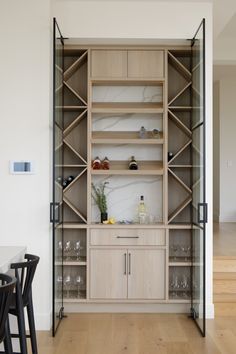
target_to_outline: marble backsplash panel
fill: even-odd
[[[163,130],[163,119],[162,114],[104,114],[93,114],[92,119],[92,130],[95,131],[139,131],[142,125],[149,131],[154,130],[152,129],[157,129],[161,131]]]
[[[109,217],[115,217],[116,221],[129,220],[137,223],[138,213],[138,206],[141,194],[143,195],[147,209],[147,214],[154,217],[154,222],[162,222],[163,216],[162,203],[163,205],[163,180],[161,176],[135,176],[131,178],[126,176],[93,176],[92,182],[96,185],[100,185],[103,181],[108,181],[109,183],[106,188],[108,211]],[[100,222],[100,213],[93,200],[92,205],[92,222]]]
[[[163,102],[163,92],[161,86],[121,86],[115,85],[117,86],[93,86],[92,93],[92,101],[95,102]]]

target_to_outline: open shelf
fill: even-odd
[[[121,86],[119,85],[126,86],[138,86],[142,85],[151,86],[161,86],[165,82],[165,78],[148,78],[150,79],[142,78],[122,78],[122,80],[119,78],[110,77],[102,78],[103,77],[94,79],[96,78],[91,79],[91,83],[95,86]]]
[[[92,103],[92,107],[91,109],[92,113],[162,113],[164,112],[162,103],[146,102],[94,102]]]
[[[92,133],[92,137],[91,142],[94,144],[148,144],[163,144],[164,142],[163,137],[163,133],[160,133],[158,138],[154,138],[152,135],[152,132],[147,132],[147,138],[140,138],[139,136],[139,132],[117,131],[95,131]]]
[[[96,175],[163,175],[163,163],[160,161],[137,161],[139,170],[130,170],[128,169],[129,163],[129,161],[110,161],[110,169],[108,170],[91,170],[91,174]]]

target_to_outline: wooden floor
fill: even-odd
[[[218,316],[213,320],[207,320],[207,334],[206,338],[202,338],[192,320],[187,318],[186,315],[171,314],[70,314],[69,317],[63,320],[55,338],[51,338],[51,333],[47,332],[38,332],[39,354],[154,354],[236,354],[236,316]],[[236,223],[223,223],[214,225],[214,258],[219,259],[230,257],[236,258]],[[233,308],[230,312],[234,314]]]
[[[236,223],[214,223],[213,247],[213,251],[214,257],[219,257],[217,256],[223,257],[227,257],[231,256],[236,258]]]
[[[152,314],[71,314],[68,318],[64,319],[59,329],[56,337],[52,338],[48,332],[38,332],[39,354],[143,354],[236,354],[236,317],[225,318],[219,318],[207,321],[207,337],[203,339],[200,335],[192,320],[187,318],[186,315]]]

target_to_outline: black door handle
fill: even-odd
[[[60,204],[59,202],[55,203],[51,202],[50,205],[50,221],[51,223],[55,222],[59,223],[60,221]],[[55,209],[54,207],[55,205]]]
[[[198,223],[207,223],[208,221],[208,204],[206,203],[198,203]],[[202,207],[203,209],[202,218],[200,212],[201,210]]]

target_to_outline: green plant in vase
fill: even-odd
[[[110,182],[103,182],[99,186],[95,186],[92,182],[92,195],[93,199],[98,207],[100,211],[101,215],[101,223],[102,223],[108,219],[107,206],[107,197],[105,193],[105,191],[106,185]]]

